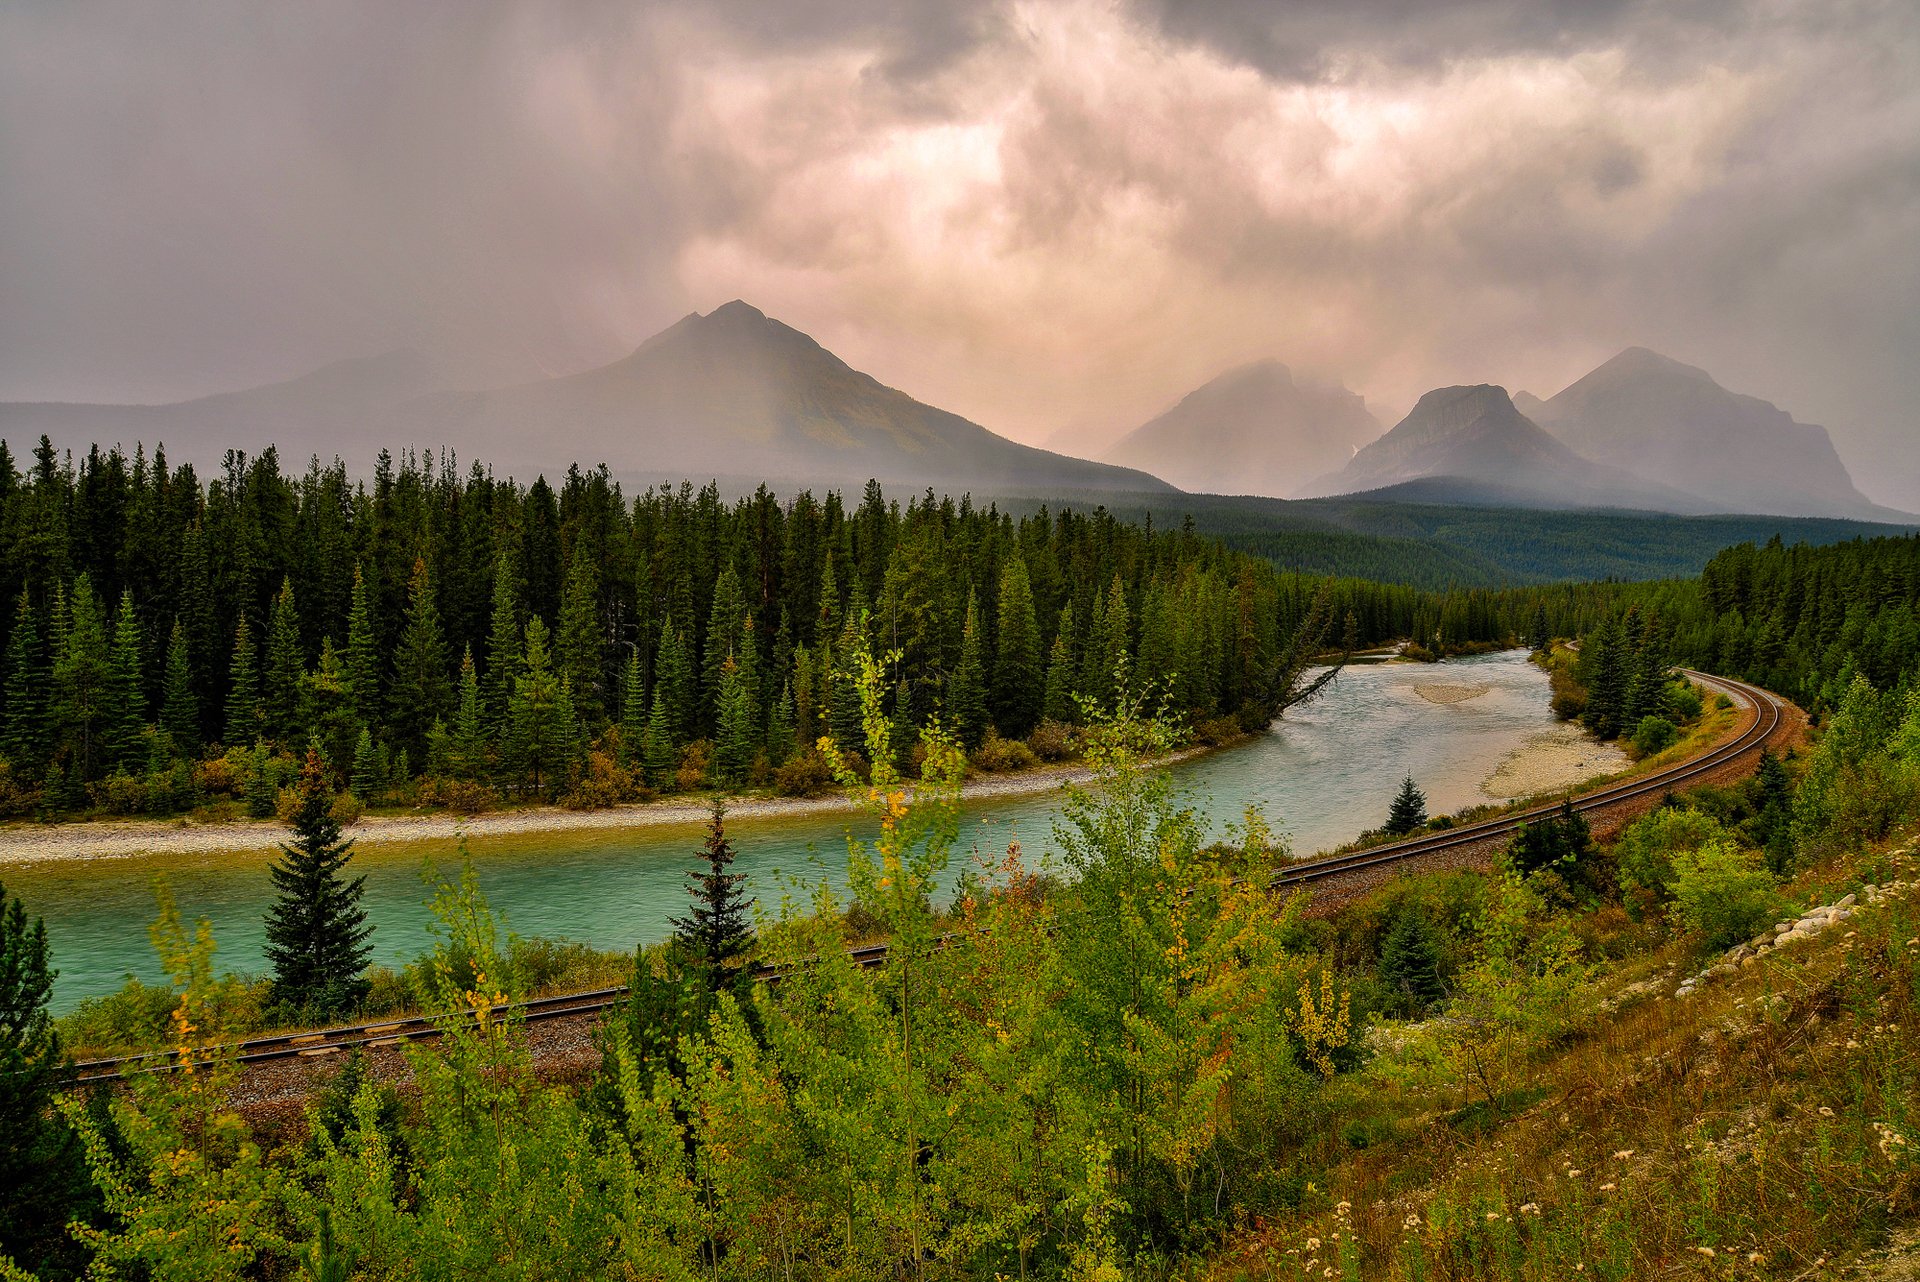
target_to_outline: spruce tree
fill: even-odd
[[[571,709],[562,678],[554,671],[549,646],[549,631],[537,615],[526,626],[526,644],[512,701],[508,758],[523,784],[540,796],[551,790],[569,757],[574,732],[568,714]]]
[[[169,637],[163,682],[160,727],[170,738],[176,753],[189,758],[199,751],[201,718],[195,693],[187,634],[181,622],[176,618]]]
[[[373,727],[379,723],[380,697],[380,657],[374,618],[371,591],[363,576],[360,564],[354,566],[347,633],[346,687],[349,705],[355,718],[364,726]]]
[[[451,732],[450,759],[451,773],[462,780],[477,781],[484,775],[486,766],[486,732],[478,677],[470,646],[463,654],[460,672],[458,703]]]
[[[699,691],[692,669],[685,634],[670,618],[663,625],[655,677],[657,694],[664,699],[670,745],[674,750],[694,738]]]
[[[1041,715],[1045,688],[1045,667],[1030,579],[1023,559],[1017,555],[1009,558],[1000,578],[993,689],[995,722],[1002,733],[1020,739],[1029,734]]]
[[[1400,997],[1411,1014],[1420,1015],[1446,995],[1439,972],[1440,954],[1425,916],[1416,906],[1408,905],[1403,908],[1383,944],[1380,959],[1381,980]]]
[[[988,727],[986,678],[977,599],[970,592],[963,628],[959,661],[948,682],[945,711],[949,726],[968,750],[978,747]]]
[[[274,756],[263,741],[256,741],[250,757],[251,770],[246,794],[250,816],[260,820],[273,817],[277,809],[278,793]]]
[[[60,729],[70,750],[69,758],[77,779],[83,781],[97,778],[105,761],[111,678],[111,657],[107,631],[98,599],[94,596],[89,575],[77,577],[70,597],[60,600],[63,609],[56,617],[56,647],[53,666],[54,708]]]
[[[146,725],[146,696],[142,673],[140,631],[130,593],[123,591],[117,612],[109,660],[105,726],[107,760],[116,768],[138,771],[144,763],[144,733]]]
[[[224,741],[229,746],[244,746],[252,743],[260,732],[259,664],[246,614],[243,610],[238,617],[230,667],[225,722]]]
[[[657,684],[653,695],[645,732],[640,748],[641,762],[647,783],[654,788],[666,788],[673,770],[675,747],[663,691]]]
[[[261,682],[262,730],[270,739],[284,747],[300,740],[302,727],[301,706],[305,669],[298,617],[291,577],[286,577],[276,597],[270,618]]]
[[[194,696],[194,706],[200,719],[193,741],[198,743],[218,733],[219,727],[207,720],[220,705],[219,674],[224,653],[215,613],[212,584],[201,525],[197,520],[188,526],[182,537],[178,572],[179,598],[175,614],[185,635]]]
[[[742,783],[757,753],[759,724],[749,680],[741,665],[730,658],[722,668],[713,766],[716,782],[724,786],[737,787]]]
[[[1427,823],[1426,798],[1410,775],[1405,778],[1401,787],[1392,802],[1384,831],[1393,836],[1406,836]]]
[[[794,754],[796,746],[796,727],[791,682],[783,685],[769,716],[767,747],[770,762],[776,766],[785,764]]]
[[[4,738],[0,738],[0,749],[19,775],[38,768],[47,758],[49,734],[48,669],[34,610],[27,590],[23,587],[18,601],[8,647],[6,670]]]
[[[588,727],[598,727],[605,719],[605,639],[598,608],[598,572],[586,540],[576,538],[563,597],[556,640],[556,668],[569,683],[577,713]]]
[[[388,694],[389,720],[399,748],[417,760],[423,754],[427,729],[448,711],[452,700],[448,658],[440,619],[425,560],[416,559],[408,588],[408,613],[395,656],[393,680]]]
[[[90,1189],[76,1136],[61,1120],[54,1104],[66,1070],[58,1032],[48,1009],[55,976],[43,920],[27,918],[23,903],[0,886],[0,1190],[0,1254],[23,1266],[45,1270],[41,1276],[78,1276],[62,1267],[69,1242],[67,1228]]]
[[[1050,650],[1042,706],[1044,718],[1068,724],[1077,720],[1077,707],[1073,696],[1075,682],[1072,652],[1074,623],[1072,606],[1069,602],[1062,610],[1055,640]]]
[[[1784,877],[1792,871],[1794,848],[1792,828],[1793,800],[1792,784],[1782,760],[1768,749],[1762,749],[1756,775],[1758,812],[1754,821],[1754,836],[1764,853],[1769,870],[1777,877]]]
[[[518,671],[523,642],[513,564],[505,552],[495,558],[493,573],[492,607],[487,646],[484,694],[489,730],[497,741],[507,738],[510,721],[510,704]]]
[[[739,580],[732,565],[728,564],[721,571],[716,581],[708,620],[700,688],[703,704],[717,719],[719,694],[725,666],[738,652],[745,625],[746,607]]]
[[[686,916],[671,918],[676,941],[693,963],[709,995],[728,988],[733,964],[746,955],[754,941],[749,912],[753,901],[740,889],[746,875],[729,871],[736,855],[726,836],[724,826],[725,806],[716,798],[711,811],[708,834],[702,854],[708,869],[687,874],[692,882],[688,889],[694,904]]]
[[[345,673],[332,640],[324,637],[313,671],[303,679],[300,720],[307,738],[319,738],[326,759],[336,762],[351,762],[360,726],[350,707]]]
[[[630,647],[621,682],[620,756],[622,765],[629,765],[638,760],[641,744],[646,732],[648,709],[642,682],[642,672],[638,648]]]
[[[337,1018],[355,1010],[365,998],[369,986],[363,975],[371,950],[366,943],[372,932],[360,903],[365,877],[346,880],[340,875],[352,857],[352,840],[342,840],[340,827],[332,814],[333,799],[319,752],[309,748],[300,780],[300,805],[292,820],[293,841],[281,845],[282,856],[269,871],[279,896],[266,921],[266,956],[274,971],[273,995],[277,1005],[321,1019]]]
[[[863,617],[850,611],[844,618],[841,633],[834,646],[831,703],[829,713],[829,733],[842,751],[864,753],[866,745],[860,698],[861,655],[866,652]]]
[[[1545,652],[1551,644],[1548,618],[1545,603],[1536,604],[1528,639],[1529,649],[1536,653]]]
[[[369,803],[382,793],[384,785],[384,769],[379,748],[370,729],[363,724],[359,731],[354,751],[350,790],[353,796],[363,803]]]

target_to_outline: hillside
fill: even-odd
[[[1298,382],[1288,367],[1274,360],[1232,369],[1190,393],[1171,408],[1127,435],[1101,455],[1105,461],[1150,472],[1187,491],[1286,497],[1314,479],[1344,466],[1354,452],[1380,435],[1380,426],[1360,397],[1342,388]]]
[[[1343,468],[1308,485],[1300,493],[1305,498],[1388,490],[1410,482],[1447,483],[1466,489],[1468,501],[1484,500],[1489,486],[1509,505],[1539,507],[1609,507],[1688,512],[1712,510],[1714,505],[1609,465],[1597,464],[1585,458],[1519,413],[1504,389],[1489,384],[1436,389],[1425,394],[1410,413],[1388,433],[1357,452]]]
[[[806,335],[737,300],[704,315],[690,315],[613,364],[565,377],[488,390],[453,390],[407,357],[350,363],[289,383],[169,406],[0,405],[0,434],[20,452],[43,431],[63,446],[166,441],[173,458],[192,457],[189,445],[212,452],[277,444],[289,459],[340,454],[363,468],[376,448],[453,448],[462,459],[486,458],[502,476],[562,471],[569,462],[606,462],[616,476],[642,482],[719,477],[745,483],[856,487],[868,479],[953,490],[1167,491],[1167,484],[1144,473],[1020,445],[950,412],[926,405],[853,369]]]
[[[1573,449],[1594,460],[1628,469],[1699,496],[1725,510],[1897,521],[1905,516],[1872,503],[1858,491],[1824,428],[1797,422],[1789,414],[1764,400],[1729,392],[1704,371],[1637,346],[1620,353],[1545,402],[1537,402],[1536,421]]]

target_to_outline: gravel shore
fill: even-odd
[[[1557,792],[1581,785],[1592,778],[1620,773],[1631,764],[1629,756],[1615,745],[1597,742],[1576,723],[1562,723],[1530,736],[1524,744],[1510,752],[1479,786],[1488,798],[1502,801]]]
[[[62,859],[91,859],[150,854],[193,854],[273,850],[287,835],[286,826],[274,821],[236,821],[207,825],[179,819],[90,821],[59,825],[13,824],[0,828],[0,865]],[[675,799],[588,812],[550,807],[519,808],[472,816],[441,813],[363,817],[346,832],[362,845],[571,831],[599,831],[704,823],[708,814],[707,802]],[[965,784],[964,797],[969,800],[1037,794],[1090,780],[1095,772],[1085,765],[1058,765],[1007,775],[978,777]],[[789,817],[853,811],[853,804],[838,794],[814,799],[757,796],[729,800],[728,815],[734,819]],[[1198,756],[1208,749],[1191,749],[1165,757],[1163,765]]]

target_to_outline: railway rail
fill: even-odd
[[[1748,683],[1682,669],[1692,682],[1750,706],[1754,715],[1737,736],[1698,757],[1654,773],[1595,790],[1571,800],[1575,811],[1588,812],[1666,792],[1712,775],[1762,748],[1784,722],[1783,701]],[[1295,864],[1274,876],[1273,887],[1299,886],[1481,843],[1510,834],[1523,824],[1556,813],[1562,803],[1554,803],[1384,846]],[[251,1039],[217,1049],[238,1064],[333,1056],[360,1049],[381,1049],[440,1036],[446,1017],[417,1016]],[[520,1001],[491,1008],[490,1017],[515,1016],[528,1023],[599,1013],[617,1004],[627,993],[625,985]],[[171,1071],[181,1065],[175,1051],[79,1061],[73,1067],[77,1083],[95,1083],[132,1075]],[[881,942],[849,950],[847,956],[858,966],[872,968],[885,963],[888,945]],[[777,982],[783,971],[765,966],[756,976]],[[453,1016],[471,1026],[480,1016],[469,1010]]]

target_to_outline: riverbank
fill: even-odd
[[[1622,774],[1633,765],[1632,758],[1615,744],[1599,741],[1577,723],[1565,722],[1539,732],[1508,754],[1480,784],[1481,791],[1492,801],[1507,801],[1582,788],[1597,780]]]
[[[273,851],[288,833],[278,821],[233,820],[211,825],[179,820],[98,820],[56,825],[16,824],[0,828],[0,866],[54,860],[84,860],[159,854],[187,855]],[[345,834],[364,846],[447,840],[459,836],[482,838],[577,832],[601,832],[704,823],[710,812],[708,799],[700,795],[582,812],[549,806],[516,808],[470,816],[436,813],[362,817]],[[963,800],[980,800],[1040,794],[1092,780],[1093,767],[1070,762],[1013,773],[975,777],[963,786]],[[855,804],[838,793],[817,799],[758,795],[728,799],[727,808],[730,819],[773,819],[856,812]],[[1154,764],[1168,766],[1234,745],[1191,748],[1166,755]]]

